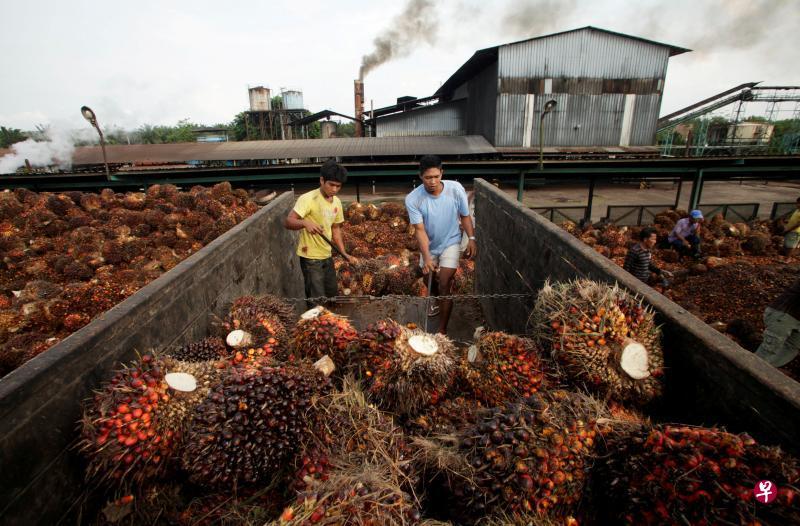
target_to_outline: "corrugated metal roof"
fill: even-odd
[[[463,155],[496,153],[495,149],[483,136],[454,136],[450,137],[395,137],[311,139],[276,141],[251,141],[216,143],[188,143],[145,145],[119,145],[107,146],[108,163],[152,162],[157,163],[199,161],[302,159],[337,157],[379,157],[414,156],[427,154],[450,155]],[[103,164],[100,146],[76,148],[73,157],[73,165]]]
[[[586,33],[593,33],[598,37],[602,35],[619,37],[638,42],[644,46],[656,46],[668,49],[668,56],[673,56],[687,52],[691,50],[634,36],[589,26],[531,38],[479,50],[452,75],[437,91],[434,95],[445,95],[451,93],[472,76],[498,58],[498,50],[503,47],[515,46],[525,43],[529,43],[566,35]],[[500,76],[505,76],[501,71]]]

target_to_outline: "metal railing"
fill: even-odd
[[[564,207],[530,207],[533,211],[545,217],[550,221],[554,223],[560,223],[566,221],[571,221],[577,223],[584,219],[587,207],[585,206],[566,206]]]
[[[720,213],[726,221],[737,222],[745,222],[753,220],[757,218],[759,207],[759,203],[738,203],[734,204],[700,204],[698,207],[708,219]]]
[[[623,226],[640,226],[644,224],[648,225],[653,223],[656,215],[665,211],[673,208],[673,204],[661,204],[657,205],[608,205],[605,221]]]
[[[775,202],[771,210],[770,217],[771,220],[788,218],[797,208],[795,202]]]

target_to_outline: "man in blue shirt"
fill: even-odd
[[[427,155],[420,158],[420,178],[423,184],[406,196],[405,203],[409,216],[410,223],[415,226],[415,234],[420,248],[420,265],[423,275],[435,274],[430,295],[450,295],[454,276],[460,259],[461,228],[467,235],[469,240],[463,256],[470,258],[476,254],[477,248],[466,192],[461,184],[455,181],[442,181],[443,172],[441,159],[437,156]],[[439,302],[440,315],[439,332],[445,335],[452,307],[452,300],[444,300]],[[435,309],[430,315],[438,314]]]

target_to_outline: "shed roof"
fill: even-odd
[[[112,145],[106,147],[109,163],[129,163],[136,162],[167,163],[197,160],[203,161],[297,159],[336,157],[412,157],[425,154],[458,155],[493,154],[498,151],[482,136],[447,136],[443,137],[384,137],[309,139],[212,143],[186,143],[143,145]],[[100,146],[76,148],[73,157],[73,165],[102,164],[103,160]]]
[[[651,40],[591,26],[586,26],[580,28],[534,37],[487,48],[476,51],[471,58],[460,67],[434,94],[441,96],[451,93],[459,86],[489,65],[498,59],[498,51],[500,47],[549,38],[564,34],[582,31],[595,31],[660,46],[669,48],[671,57],[692,50]]]

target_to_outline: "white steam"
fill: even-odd
[[[86,134],[81,132],[77,134],[61,127],[50,125],[43,132],[43,140],[36,140],[30,138],[23,142],[13,144],[10,148],[12,152],[0,158],[0,174],[14,173],[18,168],[25,166],[25,160],[29,161],[32,167],[57,167],[61,169],[70,169],[76,140],[85,138]]]

